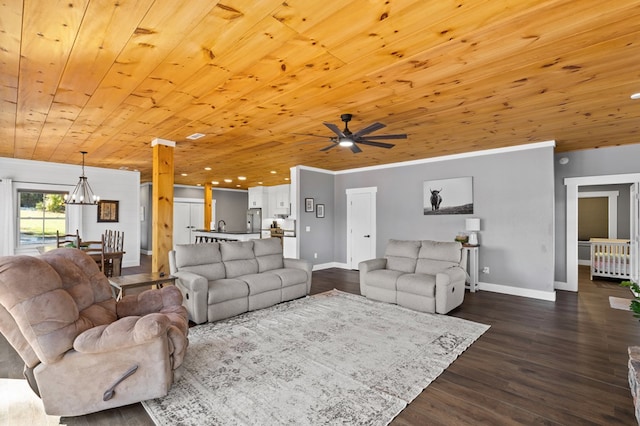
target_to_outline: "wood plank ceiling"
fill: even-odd
[[[222,0],[3,0],[0,4],[0,156],[80,165],[80,150],[88,151],[86,165],[140,170],[142,182],[151,180],[151,139],[162,138],[178,142],[175,151],[176,183],[192,185],[215,181],[228,188],[281,184],[293,165],[340,170],[556,139],[558,152],[638,143],[640,101],[630,100],[631,93],[640,92],[640,1],[564,0],[386,0]],[[332,133],[322,122],[340,123],[342,113],[353,113],[352,132],[378,121],[388,126],[374,134],[408,133],[392,150],[362,146],[363,152],[354,155],[347,147],[321,152]],[[197,140],[185,139],[194,132],[207,135]],[[326,139],[296,134],[326,135]]]

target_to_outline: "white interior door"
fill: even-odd
[[[359,188],[347,190],[347,245],[347,263],[350,269],[357,269],[359,262],[375,258],[376,254],[376,188]]]
[[[187,244],[191,243],[191,210],[190,203],[182,203],[174,202],[173,227],[173,241],[174,245],[179,244]]]
[[[631,242],[630,251],[631,269],[630,278],[634,283],[639,283],[640,273],[640,255],[639,251],[640,245],[640,183],[635,183],[631,185],[630,194],[630,244]]]
[[[205,228],[204,223],[204,202],[174,202],[174,234],[173,238],[174,244],[188,244],[196,242],[194,232],[197,229],[201,229]]]

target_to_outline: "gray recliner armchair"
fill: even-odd
[[[188,344],[188,323],[186,310],[182,305],[182,294],[174,285],[127,296],[116,303],[107,279],[91,257],[79,250],[71,248],[59,248],[39,257],[25,256],[12,256],[0,257],[0,331],[25,361],[25,376],[33,390],[41,397],[46,414],[73,417],[166,395],[173,381],[175,371],[182,363]]]

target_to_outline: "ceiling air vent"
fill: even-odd
[[[192,140],[196,140],[201,138],[205,136],[205,134],[199,133],[194,133],[194,134],[187,136],[186,139]]]

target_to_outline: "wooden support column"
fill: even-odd
[[[205,184],[204,189],[204,225],[203,229],[210,230],[210,224],[212,220],[212,185],[210,182]]]
[[[173,225],[174,171],[174,155],[175,142],[157,138],[152,141],[153,153],[152,199],[152,271],[169,273],[168,252],[173,248]]]

